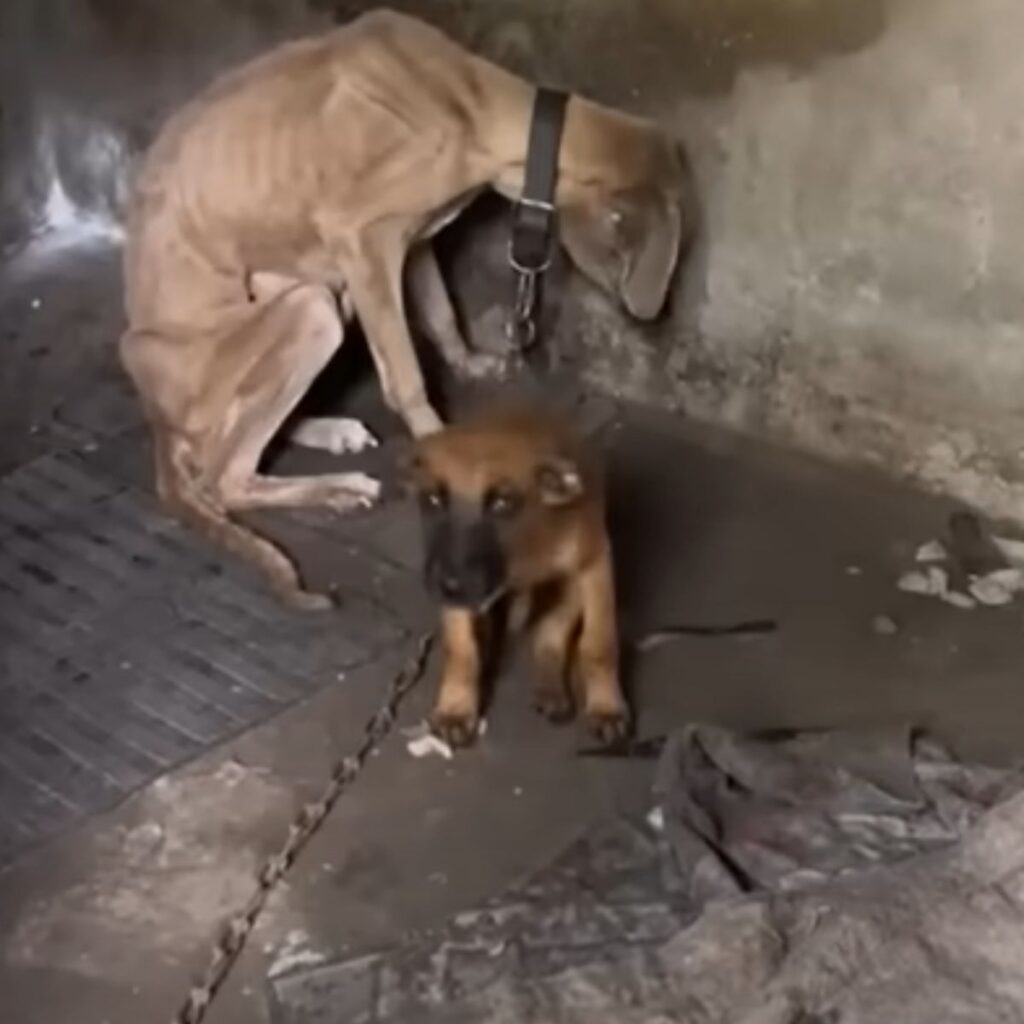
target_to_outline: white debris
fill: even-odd
[[[969,587],[970,594],[982,605],[991,606],[1003,606],[1012,602],[1015,596],[1024,586],[1024,572],[1018,568],[1009,568],[996,571],[972,581]]]
[[[934,563],[943,562],[947,560],[949,556],[947,550],[940,540],[932,540],[920,546],[916,553],[915,560],[919,563]]]
[[[429,725],[425,722],[404,731],[407,741],[406,745],[409,753],[414,757],[418,759],[433,755],[440,756],[447,760],[453,759],[454,755],[451,746],[432,732]]]
[[[653,831],[658,832],[663,832],[665,823],[663,809],[659,806],[655,806],[648,814],[646,818],[648,824]]]
[[[1024,541],[1009,538],[999,537],[993,537],[993,542],[1008,561],[1016,566],[1024,566]]]
[[[873,621],[873,628],[875,633],[885,636],[891,636],[896,635],[899,631],[898,624],[890,616],[884,615],[877,615]]]
[[[969,595],[949,589],[949,576],[945,569],[937,565],[929,565],[927,569],[908,572],[898,582],[899,589],[904,592],[924,596],[936,597],[955,607],[966,610],[976,607],[976,601]]]
[[[954,607],[964,610],[969,610],[976,607],[976,601],[968,595],[960,592],[948,590],[939,595],[942,600]]]
[[[274,978],[294,970],[300,967],[310,967],[322,964],[326,959],[325,955],[308,948],[309,936],[301,930],[293,930],[288,933],[284,941],[268,971],[268,977]],[[264,950],[270,952],[266,945]]]
[[[948,591],[948,572],[939,566],[932,566],[927,569],[910,571],[902,576],[898,583],[898,588],[903,592],[925,596],[941,596]]]
[[[42,300],[37,297],[31,300],[30,305],[33,310],[41,308],[42,304]]]
[[[955,566],[955,556],[945,544],[938,540],[929,541],[918,548],[915,557],[918,568],[904,574],[898,582],[899,589],[905,592],[925,596],[935,597],[957,608],[968,609],[981,605],[987,607],[999,607],[1011,604],[1017,595],[1024,592],[1024,540],[993,536],[990,540],[1009,565],[983,574],[972,576],[956,590],[950,587],[950,568]]]
[[[438,755],[449,761],[454,757],[452,749],[447,742],[432,734],[427,735],[408,741],[407,748],[412,757],[421,758],[434,754]]]

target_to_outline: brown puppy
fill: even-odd
[[[455,746],[471,743],[478,727],[488,614],[503,596],[510,598],[511,616],[532,624],[536,664],[535,707],[552,721],[570,717],[574,705],[570,679],[588,724],[603,742],[613,742],[627,734],[630,715],[619,684],[617,623],[610,544],[605,525],[605,502],[601,477],[580,441],[566,425],[544,414],[503,412],[477,418],[418,441],[411,474],[423,513],[426,583],[441,601],[445,664],[432,724],[436,732]]]

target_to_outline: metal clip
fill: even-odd
[[[508,262],[515,275],[515,296],[512,310],[506,325],[506,333],[510,342],[521,352],[533,345],[537,335],[538,278],[549,269],[552,261],[552,239],[555,208],[552,204],[523,197],[516,203],[513,214],[513,226],[508,248]]]
[[[516,280],[514,301],[506,326],[506,333],[509,340],[517,349],[524,350],[530,347],[535,340],[537,331],[535,317],[537,301],[537,273],[522,269],[513,265]]]

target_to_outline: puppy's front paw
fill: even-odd
[[[446,711],[442,709],[436,709],[429,720],[433,733],[453,748],[463,748],[473,745],[478,733],[478,719],[476,715],[471,713]]]
[[[573,718],[574,710],[573,703],[567,691],[553,687],[551,688],[538,689],[534,691],[532,703],[536,712],[553,724],[564,724]]]
[[[602,746],[613,746],[629,738],[631,731],[631,719],[628,709],[624,707],[620,707],[588,709],[585,714],[586,726]]]

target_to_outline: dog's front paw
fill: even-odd
[[[464,748],[472,745],[477,737],[479,724],[477,715],[471,713],[447,711],[439,708],[435,710],[430,719],[430,724],[432,732],[453,748]]]
[[[404,410],[402,414],[413,437],[420,438],[436,433],[443,429],[444,423],[434,409],[428,403],[424,403]]]
[[[326,451],[336,455],[361,452],[376,447],[379,443],[370,430],[359,420],[350,418],[311,417],[300,420],[290,433],[290,440],[302,446]]]
[[[628,709],[623,706],[617,707],[588,709],[585,714],[586,723],[588,728],[598,742],[604,746],[614,746],[629,738],[631,731],[631,719]]]

